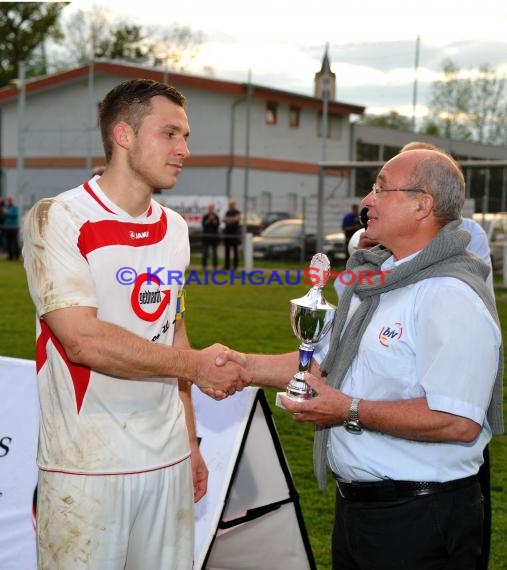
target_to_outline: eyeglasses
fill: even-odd
[[[379,194],[387,192],[410,192],[423,193],[427,193],[425,189],[412,188],[402,189],[404,188],[394,189],[388,189],[380,188],[374,183],[372,187],[372,192],[374,197],[375,197]]]

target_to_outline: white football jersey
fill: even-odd
[[[149,341],[172,345],[175,323],[184,311],[182,291],[184,275],[190,256],[187,225],[180,215],[153,201],[145,215],[134,218],[110,201],[97,184],[95,178],[82,185],[52,198],[40,200],[28,213],[24,229],[24,257],[30,292],[37,311],[37,335],[36,358],[41,410],[38,462],[39,468],[75,473],[103,474],[140,472],[160,468],[177,462],[190,455],[183,407],[179,398],[177,379],[165,378],[144,380],[115,378],[70,362],[62,347],[43,319],[44,314],[57,309],[75,306],[95,307],[101,320],[116,324]]]

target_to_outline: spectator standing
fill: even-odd
[[[19,235],[20,217],[19,208],[16,204],[13,196],[9,195],[6,200],[6,206],[5,204],[3,224],[5,235],[6,247],[9,260],[19,260]]]
[[[208,205],[208,210],[202,219],[202,229],[203,233],[202,238],[202,266],[205,271],[207,267],[209,253],[211,250],[211,258],[214,270],[217,270],[218,266],[218,258],[217,251],[219,243],[219,231],[220,221],[216,212],[215,204],[212,203]]]
[[[5,202],[4,198],[0,195],[0,253],[2,253],[6,252],[5,237],[4,229],[3,226],[4,218]]]
[[[228,209],[225,214],[223,220],[225,225],[223,233],[224,233],[224,241],[225,255],[224,270],[231,270],[231,250],[232,254],[233,270],[237,270],[239,263],[239,258],[238,249],[241,237],[240,232],[241,212],[237,209],[235,200],[229,200]]]

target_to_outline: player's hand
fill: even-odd
[[[198,363],[197,372],[194,382],[203,392],[217,400],[233,395],[236,391],[240,391],[251,383],[252,379],[252,374],[239,364],[231,360],[220,366],[216,366],[216,358],[228,348],[219,344],[215,344],[198,352]]]
[[[198,502],[207,492],[208,478],[208,469],[200,451],[197,445],[192,448],[191,452],[192,474],[194,490],[194,502]]]

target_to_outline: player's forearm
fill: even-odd
[[[181,377],[188,378],[193,378],[197,376],[197,352],[189,349],[172,347],[151,342],[113,324],[97,320],[93,328],[87,329],[83,328],[64,345],[68,358],[72,361],[111,376],[126,378]]]

